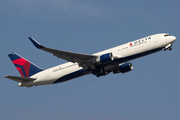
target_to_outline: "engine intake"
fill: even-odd
[[[100,56],[96,59],[96,63],[100,64],[109,63],[107,62],[112,62],[114,59],[113,55],[111,54],[113,53],[108,53]]]
[[[114,74],[119,73],[125,73],[133,70],[133,68],[132,63],[129,62],[127,63],[122,64],[118,67],[120,68],[115,69],[113,72]]]

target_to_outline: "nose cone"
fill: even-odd
[[[166,38],[167,42],[172,44],[173,43],[176,41],[176,37],[171,35],[172,36],[167,36]]]
[[[171,40],[173,44],[176,40],[176,37],[175,36],[171,36]]]
[[[175,38],[177,37],[173,36],[174,41],[177,39]]]

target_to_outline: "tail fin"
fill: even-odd
[[[43,71],[42,69],[30,62],[19,55],[15,53],[12,53],[8,55],[15,66],[17,70],[18,70],[22,77],[29,77],[41,71]]]

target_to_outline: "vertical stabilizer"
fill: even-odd
[[[12,53],[8,55],[15,66],[17,70],[18,70],[22,77],[29,77],[41,71],[42,71],[42,69],[30,62],[19,55],[15,53]]]

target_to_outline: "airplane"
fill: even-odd
[[[172,50],[172,44],[176,41],[176,37],[171,35],[167,33],[159,33],[161,34],[156,34],[149,36],[121,45],[90,55],[70,52],[59,50],[54,49],[46,47],[37,42],[37,41],[30,36],[29,39],[35,47],[39,49],[50,53],[59,58],[60,58],[65,60],[69,62],[47,69],[43,69],[34,64],[22,57],[16,53],[12,53],[8,55],[15,66],[21,75],[21,76],[6,76],[4,77],[20,83],[18,85],[18,87],[29,87],[43,85],[54,84],[64,82],[88,74],[92,74],[98,77],[107,75],[112,72],[114,74],[121,73],[125,73],[133,70],[132,63],[128,61],[158,52],[162,50],[166,51],[167,50]]]

